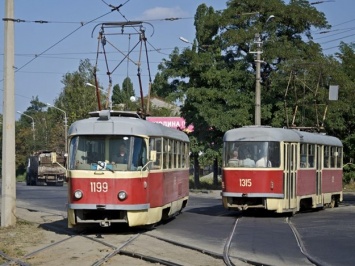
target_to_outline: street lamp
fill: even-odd
[[[261,125],[261,91],[260,87],[261,75],[261,67],[260,67],[262,60],[261,62],[261,57],[262,49],[261,51],[262,44],[261,35],[260,33],[256,33],[254,42],[257,46],[257,48],[256,52],[250,52],[256,54],[256,61],[255,59],[256,65],[256,75],[255,96],[255,125]],[[270,15],[266,21],[264,25],[263,29],[268,22],[275,17],[274,15]]]
[[[194,43],[190,42],[190,41],[183,37],[179,37],[180,40],[184,42],[189,44],[194,45]],[[207,52],[207,50],[199,46],[198,45],[198,49],[203,50],[201,51]]]
[[[65,134],[65,153],[67,153],[67,132],[68,128],[67,121],[67,116],[65,111],[55,106],[48,103],[46,103],[47,106],[52,107],[64,113],[64,118]]]
[[[45,148],[48,149],[48,136],[47,131],[48,131],[46,119],[44,116],[42,119],[43,122],[44,120],[45,126]]]
[[[95,88],[96,88],[96,86],[90,83],[85,83],[85,85]],[[104,90],[98,87],[99,90],[106,94],[107,92]]]
[[[19,111],[16,112],[18,113],[25,116],[30,118],[32,121],[31,125],[32,123],[33,142],[33,147],[35,150],[35,124],[34,119],[33,117]]]
[[[183,37],[179,37],[180,40],[184,42],[190,44],[194,44],[192,43]]]
[[[109,102],[109,106],[112,111],[112,101],[109,101],[109,97],[108,92],[99,87],[97,89],[101,91],[106,95],[107,95],[107,101]],[[92,87],[96,89],[96,86],[88,82],[84,84],[90,87]]]

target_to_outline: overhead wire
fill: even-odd
[[[40,53],[35,55],[34,58],[33,58],[20,67],[17,67],[15,71],[16,72],[20,71],[22,69],[31,63],[36,59],[44,54],[72,35],[80,29],[88,24],[93,22],[101,18],[106,16],[114,11],[116,11],[130,0],[128,0],[123,4],[119,5],[119,6],[112,9],[111,10],[111,11],[104,14],[96,18],[84,23],[83,21],[80,26],[68,34],[52,45],[51,46]],[[20,22],[24,22],[21,20],[14,20],[15,22],[19,21]],[[13,20],[11,19],[5,18],[2,20]],[[1,82],[4,80],[2,79],[0,81]]]

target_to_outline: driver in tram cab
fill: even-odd
[[[113,156],[113,162],[115,163],[122,164],[126,164],[128,163],[128,159],[127,150],[125,144],[122,143],[119,147],[119,149],[118,153]]]

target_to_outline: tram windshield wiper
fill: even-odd
[[[102,161],[98,161],[97,164],[97,170],[108,170],[112,172],[113,174],[114,172],[115,171],[111,168],[112,166],[113,165],[108,165],[107,163]]]

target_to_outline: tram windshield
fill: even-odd
[[[271,167],[275,168],[280,166],[280,142],[256,142],[238,141],[233,142],[225,142],[224,147],[224,166],[227,167]]]
[[[146,144],[143,138],[130,136],[102,136],[98,135],[88,136],[76,136],[71,139],[69,149],[69,170],[95,170],[128,171],[140,171],[147,162],[147,151]]]

